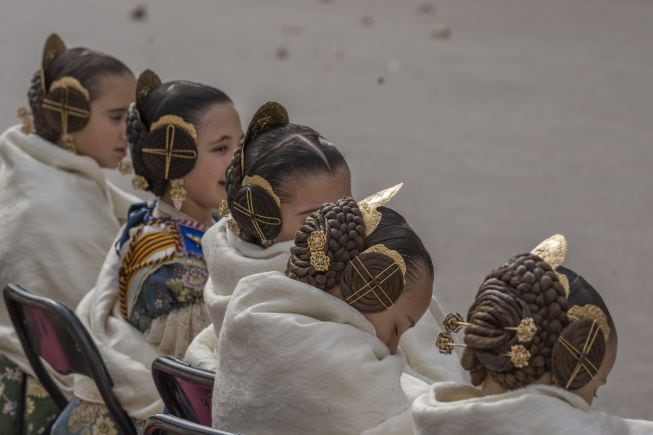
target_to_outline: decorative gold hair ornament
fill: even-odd
[[[369,237],[377,227],[380,222],[382,217],[380,211],[379,213],[378,208],[387,204],[399,191],[402,187],[404,183],[399,183],[399,184],[376,193],[358,202],[365,226],[365,237]]]
[[[573,306],[567,311],[567,315],[570,319],[575,320],[586,319],[591,320],[597,324],[603,334],[606,344],[609,338],[611,330],[609,326],[607,316],[598,306],[590,304],[582,306]]]
[[[160,155],[165,156],[165,170],[164,179],[168,181],[172,159],[176,158],[193,160],[197,158],[197,151],[185,149],[179,150],[174,149],[176,128],[180,128],[192,137],[197,144],[197,133],[193,124],[185,121],[181,117],[174,115],[163,115],[149,127],[151,132],[159,128],[166,128],[165,144],[165,148],[143,148],[141,152],[149,154]]]
[[[516,331],[517,339],[519,343],[528,343],[533,339],[538,329],[533,318],[529,317],[521,319],[518,325],[513,327],[503,327],[504,330]],[[446,331],[450,333],[458,332],[463,326],[474,326],[474,325],[463,321],[463,316],[458,313],[451,313],[446,315],[443,321],[443,325]]]
[[[42,92],[44,96],[47,92],[45,76],[45,71],[51,63],[57,56],[65,51],[66,47],[63,41],[56,33],[51,33],[46,41],[44,48],[41,65],[41,68],[39,72]]]
[[[593,321],[586,339],[581,350],[577,348],[562,336],[558,336],[558,340],[562,347],[570,353],[577,361],[575,366],[564,388],[569,389],[575,379],[582,369],[589,374],[591,379],[594,379],[598,373],[599,368],[588,359],[587,356],[602,328],[596,320],[592,319]]]
[[[262,133],[271,129],[289,124],[289,118],[288,113],[284,106],[274,101],[269,101],[260,107],[253,116],[244,139],[241,151],[241,174],[246,174],[245,165],[245,150],[250,141]]]
[[[568,244],[564,235],[560,234],[556,234],[539,243],[531,252],[531,254],[536,255],[543,259],[553,269],[557,276],[565,291],[565,296],[568,297],[570,289],[569,281],[565,275],[556,271],[557,268],[562,265],[566,258],[568,250]]]
[[[220,201],[220,202],[218,210],[218,213],[221,218],[223,218],[230,214],[230,211],[228,206],[228,202],[224,199]]]
[[[266,191],[274,200],[278,207],[281,207],[281,202],[279,197],[273,190],[271,184],[267,180],[262,177],[258,175],[252,176],[246,176],[243,178],[242,185],[245,186],[250,185],[259,187]]]
[[[510,358],[510,360],[514,367],[519,368],[523,368],[528,366],[531,355],[529,351],[523,345],[520,344],[516,345],[512,345],[510,351],[501,354]],[[469,347],[463,344],[456,344],[450,332],[441,332],[436,339],[436,346],[441,353],[446,354],[452,354],[454,347]]]
[[[366,249],[362,254],[369,253],[377,253],[385,255],[391,258],[397,265],[401,271],[404,283],[406,282],[407,267],[405,261],[401,255],[395,250],[389,249],[385,245],[381,244],[376,244]]]
[[[29,134],[34,131],[34,122],[33,117],[31,113],[27,107],[23,106],[17,110],[17,116],[21,121],[21,132],[25,134]]]
[[[328,271],[330,264],[330,260],[325,251],[326,243],[326,236],[322,228],[312,231],[308,238],[307,243],[310,253],[310,263],[314,270],[320,272]]]
[[[76,90],[83,95],[87,102],[90,101],[90,94],[88,90],[79,82],[79,80],[71,76],[64,76],[52,82],[49,91],[51,92],[57,89],[62,89],[71,88]]]
[[[158,75],[151,70],[147,69],[140,74],[137,82],[136,101],[137,106],[150,92],[159,87],[162,83]]]

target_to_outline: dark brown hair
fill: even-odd
[[[601,330],[597,331],[598,325],[591,320],[585,319],[573,320],[562,332],[561,336],[567,343],[567,347],[559,340],[553,349],[552,362],[552,372],[554,380],[561,386],[573,390],[579,389],[591,381],[596,374],[595,370],[601,366],[606,354],[608,344]],[[610,337],[616,339],[616,332],[613,320],[604,301],[595,289],[581,276],[570,269],[560,266],[557,271],[566,275],[570,283],[569,304],[570,308],[574,306],[582,307],[588,305],[595,305],[605,314],[610,332]],[[578,364],[583,363],[588,369],[577,370]],[[569,351],[568,345],[579,351],[578,353]]]
[[[173,159],[171,165],[167,180],[165,176],[165,160],[156,155],[143,153],[143,148],[165,148],[165,129],[156,129],[150,133],[150,126],[164,115],[175,115],[192,124],[197,128],[202,115],[212,106],[218,104],[232,104],[231,99],[223,92],[213,87],[193,82],[180,80],[161,84],[131,106],[127,118],[127,137],[135,173],[145,178],[148,183],[148,190],[159,197],[164,195],[169,180],[182,177],[191,171],[195,164],[196,159]],[[196,140],[180,128],[175,131],[175,150],[197,150]]]
[[[126,65],[116,58],[103,53],[86,48],[79,47],[67,49],[58,55],[49,63],[42,76],[40,70],[34,74],[28,93],[28,98],[34,121],[34,126],[37,134],[43,138],[53,143],[59,140],[63,132],[60,117],[43,108],[43,102],[46,96],[43,89],[50,95],[47,91],[53,82],[65,76],[69,76],[78,80],[89,92],[90,101],[87,101],[79,92],[70,92],[69,101],[71,106],[85,110],[90,110],[90,102],[100,97],[100,79],[106,75],[133,74]],[[68,132],[72,133],[81,130],[89,120],[70,116],[67,128]],[[43,77],[46,83],[41,83]]]
[[[419,238],[401,215],[388,207],[378,207],[382,217],[377,228],[366,239],[364,222],[358,204],[351,198],[345,198],[332,203],[325,204],[317,211],[307,218],[297,234],[292,248],[286,272],[289,277],[327,291],[339,283],[345,300],[354,295],[369,282],[369,276],[362,276],[356,269],[364,269],[380,281],[384,281],[382,285],[385,302],[371,292],[350,304],[361,312],[377,312],[385,310],[387,305],[394,303],[406,289],[401,271],[391,269],[395,260],[384,254],[364,251],[369,247],[381,244],[399,253],[406,264],[407,272],[406,283],[414,283],[419,277],[419,266],[423,265],[433,276],[433,266],[431,257]],[[323,230],[326,236],[325,252],[329,260],[329,268],[325,271],[315,270],[310,261],[311,253],[307,243],[310,236],[316,230]]]
[[[467,322],[473,325],[465,328],[464,341],[466,345],[461,362],[464,368],[470,371],[472,383],[479,386],[488,375],[505,388],[514,389],[528,385],[551,370],[551,355],[559,336],[569,321],[566,314],[568,305],[563,287],[557,275],[545,261],[533,254],[523,254],[512,258],[504,265],[491,272],[482,283],[467,316]],[[524,318],[533,318],[538,331],[529,343],[519,343],[515,331],[504,329],[508,327],[516,327]],[[516,368],[507,354],[513,345],[523,344],[531,354],[527,367]]]

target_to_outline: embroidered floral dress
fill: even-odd
[[[130,209],[128,221],[115,247],[121,261],[117,284],[119,288],[119,311],[123,319],[141,332],[148,343],[157,347],[161,355],[173,355],[181,358],[194,336],[210,323],[203,303],[203,291],[208,275],[200,240],[206,230],[204,226],[173,211],[163,203],[158,204],[137,204]],[[105,405],[75,399],[66,408],[55,424],[53,433],[81,434],[118,433],[118,429]]]

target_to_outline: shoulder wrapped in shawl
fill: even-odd
[[[653,422],[619,418],[594,410],[579,396],[557,387],[544,385],[532,385],[502,394],[481,397],[478,389],[468,385],[450,382],[435,383],[429,391],[416,399],[413,404],[414,419],[418,434],[433,434],[464,435],[477,433],[487,435],[519,435],[523,434],[544,435],[626,435],[653,434]]]
[[[175,219],[156,219],[151,216],[151,207],[136,205],[130,214],[130,221],[115,245],[120,250],[110,249],[95,287],[80,303],[76,312],[93,337],[113,378],[115,391],[122,405],[133,419],[142,420],[162,410],[162,403],[152,380],[151,365],[156,357],[169,354],[182,356],[193,337],[210,323],[201,297],[206,275],[200,240],[204,232],[199,226]],[[101,396],[91,381],[81,376],[75,376],[74,395],[88,402],[102,403]]]
[[[100,167],[92,158],[73,154],[33,134],[23,134],[18,126],[14,126],[0,136],[0,248],[0,289],[10,283],[17,283],[34,292],[59,300],[73,309],[90,288],[94,285],[106,254],[118,232],[121,221],[126,217],[128,208],[137,198],[122,192],[106,180]],[[32,371],[16,336],[5,308],[0,308],[0,351],[29,373]]]
[[[209,273],[209,277],[204,290],[204,298],[212,325],[195,338],[189,347],[184,360],[195,366],[208,370],[215,371],[217,361],[215,344],[220,331],[229,300],[240,279],[249,275],[264,272],[274,271],[285,272],[292,241],[277,243],[265,249],[255,244],[244,241],[230,231],[227,224],[228,218],[224,218],[206,232],[202,240],[205,258]]]
[[[384,343],[376,337],[374,327],[361,313],[342,301],[321,290],[291,279],[278,272],[269,272],[242,278],[232,296],[218,341],[218,365],[213,397],[213,424],[222,429],[250,434],[319,434],[406,433],[412,430],[409,398],[419,389],[414,378],[406,385],[404,372],[405,360],[401,352],[392,356]]]

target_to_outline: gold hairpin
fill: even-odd
[[[590,304],[582,306],[572,306],[567,312],[567,317],[573,320],[586,319],[591,320],[597,324],[603,334],[606,344],[611,332],[606,314],[598,306]]]
[[[175,149],[175,129],[180,128],[189,134],[197,145],[197,134],[195,128],[192,124],[185,121],[180,117],[175,115],[163,115],[156,122],[151,125],[150,132],[160,127],[166,127],[165,148],[143,148],[142,152],[148,154],[159,155],[165,157],[165,168],[164,179],[168,181],[170,173],[170,168],[173,158],[193,160],[197,158],[197,151],[194,149]]]
[[[575,366],[564,388],[568,390],[581,370],[585,370],[589,375],[591,379],[594,379],[598,373],[599,368],[594,365],[587,357],[590,350],[594,344],[601,327],[595,320],[591,326],[589,332],[582,349],[578,349],[562,336],[557,337],[559,342],[577,361]]]
[[[526,343],[531,341],[537,332],[537,327],[533,318],[528,317],[520,320],[520,323],[514,327],[503,327],[504,330],[516,331],[517,339],[519,343]],[[446,315],[443,321],[443,325],[446,331],[450,333],[458,332],[463,326],[474,326],[474,325],[463,321],[463,317],[458,313],[451,313]]]
[[[319,229],[313,231],[309,236],[307,242],[310,252],[310,263],[314,270],[320,272],[328,271],[330,264],[330,260],[324,251],[326,244],[326,236],[323,230]]]
[[[244,186],[251,185],[259,187],[266,191],[274,200],[278,207],[281,207],[281,202],[279,197],[273,190],[271,184],[267,180],[262,177],[258,175],[252,176],[246,176],[243,178],[242,185]]]
[[[378,208],[388,203],[399,191],[403,185],[403,182],[394,186],[378,192],[357,203],[361,212],[365,226],[365,237],[368,237],[377,227],[382,218],[381,214],[378,210]]]
[[[518,344],[519,345],[512,345],[510,351],[502,354],[503,355],[509,357],[514,367],[519,368],[523,368],[528,366],[531,355],[529,351],[522,345]],[[468,347],[467,345],[461,344],[456,344],[450,332],[441,332],[436,339],[436,346],[441,353],[446,354],[452,354],[454,347]]]
[[[565,296],[568,297],[570,289],[569,281],[565,275],[556,271],[557,268],[562,265],[566,258],[568,251],[568,244],[564,235],[560,234],[555,234],[538,244],[530,253],[543,259],[553,270],[556,274],[565,291]]]
[[[393,301],[383,288],[382,284],[400,269],[399,265],[395,262],[375,275],[369,271],[361,260],[359,254],[349,261],[349,263],[357,274],[362,278],[365,284],[350,295],[344,300],[351,305],[352,305],[371,292],[387,311],[392,309],[394,305]],[[355,265],[358,261],[358,267]]]
[[[376,244],[366,249],[362,254],[369,253],[377,253],[385,255],[391,258],[399,267],[402,273],[403,279],[405,284],[406,279],[407,269],[405,261],[401,255],[396,250],[388,249],[385,245],[381,244]]]

